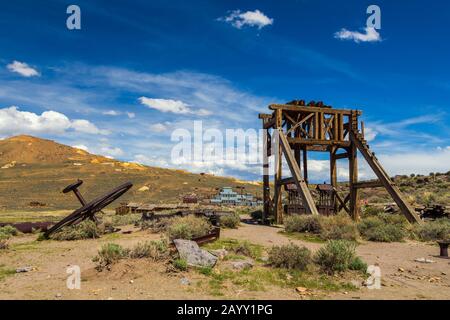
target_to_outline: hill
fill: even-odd
[[[66,209],[79,207],[79,203],[72,194],[63,194],[60,190],[77,179],[81,179],[85,183],[79,189],[87,200],[98,196],[124,182],[131,181],[135,186],[119,201],[132,201],[153,203],[158,202],[178,202],[184,194],[194,192],[198,194],[209,194],[214,193],[216,188],[227,186],[244,186],[246,191],[255,194],[261,194],[261,186],[253,183],[240,181],[236,179],[189,173],[185,171],[165,169],[146,166],[135,163],[123,162],[96,155],[91,154],[83,150],[64,145],[53,141],[23,135],[0,140],[0,209],[7,210],[29,209],[32,202],[37,202],[45,204],[45,209]]]

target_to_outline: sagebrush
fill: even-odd
[[[308,266],[311,262],[311,254],[310,250],[305,247],[301,247],[291,243],[290,244],[281,246],[273,246],[269,252],[269,262],[272,266],[282,268],[291,269],[306,270]]]
[[[212,230],[212,226],[210,222],[205,218],[201,217],[197,217],[190,215],[191,216],[178,217],[170,219],[167,227],[165,232],[170,240],[179,239],[185,239],[190,240],[196,237],[202,236],[208,234]]]
[[[320,267],[322,270],[328,274],[333,274],[337,272],[342,272],[350,269],[359,268],[364,268],[365,264],[357,257],[355,251],[356,247],[356,243],[351,241],[341,240],[331,240],[323,247],[318,250],[315,255],[314,260]]]
[[[103,234],[95,222],[90,220],[86,220],[78,224],[64,227],[60,230],[52,234],[50,238],[54,240],[64,241],[68,241],[88,239],[93,239],[98,238]]]

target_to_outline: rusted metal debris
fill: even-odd
[[[54,225],[45,232],[44,236],[48,238],[53,233],[61,229],[62,227],[77,224],[87,219],[94,221],[96,221],[95,214],[100,211],[125,193],[132,187],[132,182],[127,182],[119,186],[107,193],[87,203],[77,188],[84,182],[79,180],[63,189],[63,193],[73,192],[82,205],[81,207]]]
[[[450,244],[450,241],[448,240],[446,241],[438,241],[438,243],[440,247],[440,257],[447,258],[449,257],[448,252],[448,248]]]
[[[438,204],[434,204],[429,206],[424,206],[416,208],[416,210],[420,215],[422,219],[434,219],[445,218],[445,217],[449,218],[450,216],[450,210],[446,206]]]
[[[0,227],[3,227],[9,225],[15,228],[19,231],[23,233],[31,233],[35,230],[47,231],[48,228],[54,224],[54,222],[25,222],[21,223],[0,223]]]
[[[144,221],[159,220],[167,218],[173,218],[178,216],[185,217],[183,216],[194,215],[200,217],[207,217],[213,226],[218,226],[220,223],[220,217],[230,215],[232,214],[232,212],[224,211],[217,211],[206,209],[198,209],[196,210],[182,210],[165,214],[156,214],[153,212],[146,212],[142,214],[142,220]]]
[[[220,232],[221,228],[219,227],[214,227],[212,231],[209,233],[205,235],[191,239],[191,240],[195,242],[199,245],[201,245],[213,242],[219,239],[220,237]],[[171,247],[174,247],[174,243],[172,242],[170,243]]]

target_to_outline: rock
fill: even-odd
[[[190,285],[190,280],[184,277],[185,278],[180,279],[180,283],[183,285]]]
[[[16,269],[16,273],[24,273],[29,272],[33,270],[33,267],[31,266],[24,266],[26,267],[21,267]]]
[[[130,280],[129,283],[132,284],[134,283],[134,280]]]
[[[403,272],[406,270],[404,269],[400,267],[399,266],[398,271]]]
[[[418,258],[414,260],[415,262],[424,263],[431,264],[429,263],[434,263],[435,261],[425,258]]]
[[[260,258],[261,261],[266,263],[269,262],[269,257],[265,256],[264,256]]]
[[[176,239],[172,242],[174,242],[175,246],[178,251],[180,258],[185,260],[189,266],[200,267],[214,267],[218,259],[216,256],[207,251],[200,248],[196,242],[188,240]]]
[[[58,293],[56,294],[55,295],[56,298],[61,298],[62,296],[62,294],[60,293]]]
[[[254,265],[253,261],[249,260],[244,260],[242,261],[232,261],[231,264],[234,269],[240,270],[252,268]]]
[[[216,250],[211,250],[210,252],[220,260],[224,259],[224,257],[228,255],[228,251],[225,249],[218,249]]]
[[[140,188],[139,187],[138,191],[141,192],[149,191],[151,189],[147,186],[144,186]]]
[[[304,287],[296,287],[296,288],[295,290],[299,293],[304,293],[308,291],[308,289]]]

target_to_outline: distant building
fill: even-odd
[[[225,187],[220,190],[220,192],[210,200],[211,204],[224,205],[252,206],[257,206],[263,204],[261,200],[256,199],[253,195],[249,194],[239,194],[233,191],[232,187]]]

